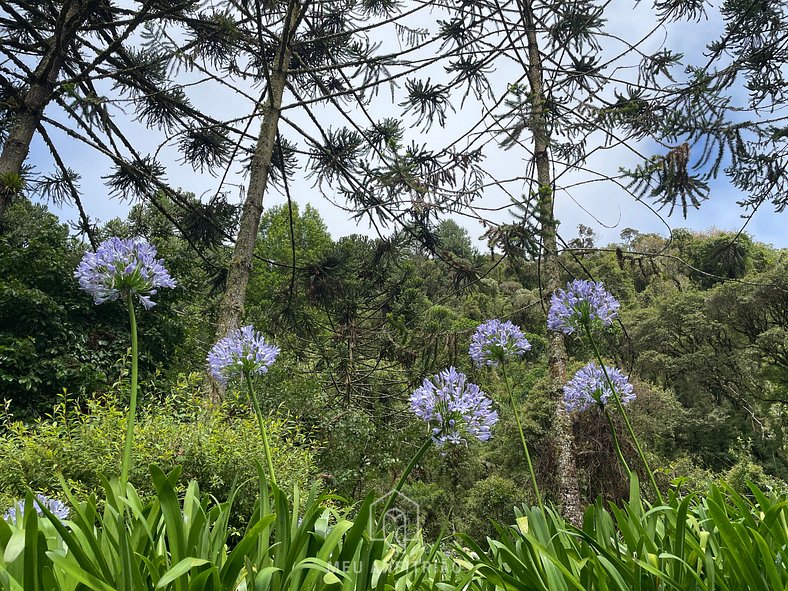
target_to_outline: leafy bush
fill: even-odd
[[[11,399],[15,412],[32,417],[52,407],[57,396],[64,388],[71,392],[92,392],[118,377],[118,361],[129,348],[128,315],[122,305],[95,306],[89,296],[80,290],[73,273],[84,251],[84,245],[69,236],[68,228],[43,207],[21,200],[9,208],[5,222],[6,231],[0,234],[0,399]],[[143,377],[165,368],[171,361],[172,355],[187,333],[182,310],[175,311],[172,302],[182,291],[177,294],[161,293],[155,314],[141,310],[140,335],[141,348],[140,362]]]
[[[463,521],[464,531],[469,535],[475,538],[483,538],[494,534],[496,530],[493,522],[505,525],[512,521],[514,507],[520,505],[526,497],[525,491],[512,480],[504,477],[494,475],[478,482],[468,491],[463,510]],[[527,486],[527,480],[523,480],[522,486]]]
[[[437,539],[443,528],[447,532],[451,532],[451,515],[447,508],[451,507],[452,503],[451,495],[436,483],[426,483],[419,480],[405,485],[402,491],[405,497],[414,503],[411,507],[418,508],[417,515],[413,509],[407,517],[414,522],[418,517],[418,526],[424,534],[427,539]],[[407,508],[407,503],[400,503],[400,509]]]
[[[179,466],[182,470],[182,482],[195,479],[202,490],[220,500],[227,499],[234,486],[239,488],[234,508],[234,523],[244,523],[252,511],[256,487],[256,461],[262,460],[262,446],[258,426],[252,413],[226,405],[219,408],[206,407],[190,386],[197,378],[185,379],[182,390],[162,403],[144,408],[136,426],[130,480],[144,498],[154,494],[149,475],[149,464],[157,464],[165,473]],[[50,416],[31,423],[7,422],[6,431],[0,438],[0,506],[7,506],[24,495],[27,487],[55,496],[59,494],[58,472],[81,496],[102,491],[101,474],[108,478],[119,474],[127,416],[126,410],[105,399],[94,399],[86,402],[86,412],[75,412],[65,400],[58,404]],[[267,420],[274,461],[282,486],[288,488],[295,484],[305,486],[315,472],[314,450],[294,423],[280,418]]]
[[[384,428],[376,426],[369,413],[354,405],[338,405],[332,390],[324,386],[320,381],[329,379],[323,372],[304,373],[292,357],[285,354],[281,356],[260,381],[266,390],[260,401],[263,410],[275,414],[286,416],[299,425],[303,432],[316,447],[315,458],[325,484],[340,495],[357,498],[366,492],[365,488],[381,473],[387,474],[386,468],[391,461],[387,456],[389,446],[385,439],[394,437]],[[239,399],[246,395],[238,392]],[[234,390],[227,395],[236,395]]]
[[[748,494],[751,483],[762,489],[786,490],[788,486],[783,480],[766,473],[762,465],[755,462],[751,453],[752,442],[744,442],[740,440],[737,446],[733,448],[731,452],[736,461],[724,475],[724,481],[734,490],[742,494]]]

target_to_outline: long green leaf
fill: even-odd
[[[193,568],[209,564],[209,561],[203,559],[191,557],[186,557],[169,569],[160,579],[156,585],[156,589],[164,589],[171,583],[188,573]]]
[[[58,552],[51,551],[46,554],[56,566],[64,571],[70,576],[90,589],[94,591],[117,591],[117,590],[84,570],[65,556]]]

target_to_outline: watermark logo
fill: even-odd
[[[391,491],[373,502],[371,507],[373,515],[379,515],[382,510],[387,507],[384,515],[380,516],[380,523],[371,534],[371,539],[377,541],[383,540],[390,537],[392,542],[404,547],[416,533],[420,524],[419,515],[419,504],[402,493],[395,491]],[[374,527],[374,519],[370,523]]]

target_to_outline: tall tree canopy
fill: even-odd
[[[89,213],[82,205],[80,194],[80,173],[58,136],[68,135],[82,140],[106,156],[117,167],[108,178],[108,184],[116,195],[127,197],[137,191],[154,200],[155,183],[164,171],[153,157],[140,153],[128,138],[129,124],[127,105],[133,106],[138,121],[147,126],[160,129],[203,127],[206,120],[191,104],[178,82],[170,80],[169,67],[172,55],[154,49],[142,42],[153,23],[168,27],[191,16],[199,3],[195,0],[141,0],[130,3],[96,0],[29,2],[22,0],[0,2],[0,52],[3,58],[0,68],[0,190],[0,219],[13,196],[25,188],[58,202],[70,202],[79,209],[81,230],[92,238]],[[56,170],[35,175],[25,164],[34,134],[39,134],[51,155]]]
[[[1,171],[5,201],[22,186],[22,161],[34,129],[56,126],[96,148],[115,164],[107,180],[115,193],[160,203],[162,195],[193,214],[188,227],[170,212],[170,218],[201,252],[233,240],[217,314],[217,333],[224,334],[242,322],[253,262],[266,256],[256,250],[265,198],[275,188],[292,204],[291,185],[298,169],[322,194],[380,230],[394,228],[396,236],[379,244],[384,250],[403,236],[454,267],[458,289],[479,284],[503,259],[484,261],[461,246],[440,222],[448,213],[470,216],[485,225],[491,249],[500,251],[525,284],[537,260],[538,294],[545,309],[549,295],[563,283],[573,258],[572,274],[593,275],[582,262],[593,243],[566,241],[554,212],[557,200],[571,198],[579,186],[604,181],[655,208],[684,213],[709,198],[715,181],[725,178],[739,190],[746,215],[769,203],[781,212],[786,207],[786,128],[784,75],[788,50],[788,10],[780,0],[726,1],[711,5],[695,0],[657,0],[650,6],[633,2],[634,11],[651,25],[632,38],[622,21],[620,7],[591,1],[495,0],[414,3],[383,0],[220,1],[205,5],[183,1],[142,2],[133,10],[89,0],[47,4],[41,29],[23,25],[41,3],[0,2],[10,41],[4,44],[4,158],[16,168]],[[311,271],[313,302],[324,307],[326,321],[349,352],[356,347],[355,316],[366,314],[364,306],[330,306],[324,295],[331,286],[341,298],[368,289],[352,264],[359,241],[348,240],[316,259],[299,265],[294,223],[290,223],[290,287]],[[740,279],[750,270],[749,241],[738,233],[702,244],[695,270],[709,288],[721,278]],[[571,519],[580,516],[571,422],[558,403],[553,421],[562,504]],[[214,174],[219,180],[204,204],[167,187],[158,153],[175,148],[196,171]],[[143,124],[161,133],[159,149],[148,155],[136,148],[111,117],[110,92],[128,93]],[[676,24],[694,23],[712,13],[723,23],[718,38],[708,40],[705,55],[684,55],[662,38]],[[567,345],[559,334],[546,334],[553,399],[566,379]],[[43,190],[77,199],[75,177],[56,155],[60,176],[41,179]],[[200,89],[244,103],[246,112],[228,115],[220,99],[199,112]],[[236,233],[224,199],[236,187],[242,198]],[[75,123],[71,128],[40,112],[52,102]],[[383,280],[368,312],[389,302],[388,284]],[[522,169],[498,166],[504,150]],[[612,159],[633,163],[613,171],[603,161]],[[376,313],[367,327],[373,333],[386,318]],[[117,89],[99,89],[93,80],[111,80]],[[211,240],[196,241],[187,228],[196,228]],[[774,356],[780,350],[763,336],[762,343]],[[510,219],[495,217],[495,209],[510,209]],[[364,358],[383,360],[370,345]],[[142,25],[136,45],[124,46]],[[643,254],[620,251],[621,261]],[[336,282],[325,269],[340,269]]]

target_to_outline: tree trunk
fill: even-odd
[[[557,223],[554,217],[554,193],[552,185],[549,150],[550,137],[545,114],[545,103],[542,66],[532,6],[530,0],[526,0],[521,4],[526,33],[528,56],[528,74],[532,110],[530,126],[534,140],[534,150],[538,187],[538,208],[541,224],[541,251],[542,281],[545,303],[548,307],[550,295],[561,286],[557,252]],[[566,379],[566,366],[567,356],[562,333],[550,332],[547,337],[548,365],[552,382],[551,389],[556,402],[553,426],[553,433],[558,449],[559,494],[564,516],[575,525],[580,525],[582,519],[576,469],[574,442],[571,417],[560,400],[561,391]]]
[[[292,54],[291,40],[298,21],[299,13],[298,9],[293,9],[282,35],[281,44],[273,63],[269,78],[268,102],[264,109],[261,126],[254,155],[251,162],[249,183],[239,222],[239,227],[232,258],[228,270],[226,288],[219,307],[216,334],[217,338],[222,338],[233,330],[238,328],[244,313],[246,291],[250,276],[259,226],[263,208],[263,199],[269,176],[273,153],[275,147],[283,95],[288,73],[288,67]],[[211,397],[217,398],[221,395],[221,391],[215,383]]]
[[[46,41],[46,51],[32,75],[29,88],[24,94],[0,156],[0,220],[2,220],[14,194],[18,191],[22,167],[29,152],[31,142],[35,132],[42,119],[44,110],[54,96],[57,81],[66,56],[67,50],[87,16],[95,7],[97,0],[84,0],[71,3],[65,15],[61,15],[62,25],[51,38]]]

